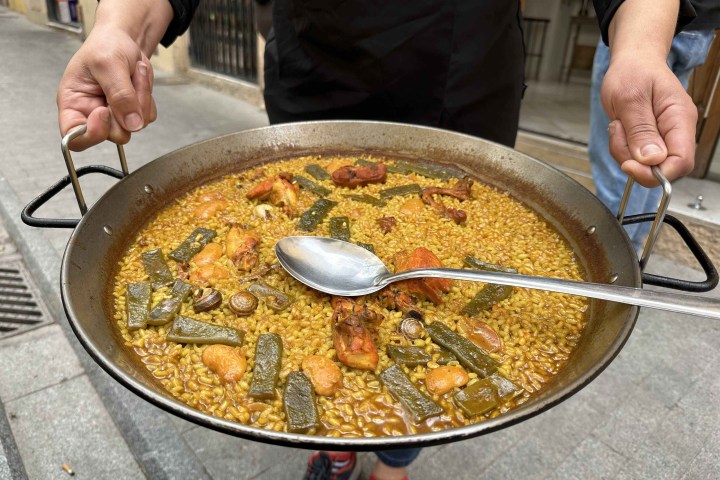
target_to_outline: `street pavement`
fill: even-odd
[[[52,318],[48,325],[0,340],[0,479],[62,479],[70,476],[63,464],[79,479],[300,479],[309,452],[247,441],[192,424],[163,411],[130,393],[95,364],[74,336],[63,311],[59,293],[59,276],[62,253],[71,231],[27,228],[19,219],[21,208],[66,173],[59,146],[54,92],[65,65],[81,42],[75,35],[30,23],[25,17],[0,6],[0,159],[0,233],[6,231],[34,280]],[[544,413],[512,427],[471,440],[425,449],[409,471],[412,480],[489,478],[494,479],[720,479],[720,376],[716,365],[720,360],[720,322],[643,308],[634,331],[619,355],[597,379],[566,401]],[[135,136],[125,149],[131,171],[161,155],[203,139],[268,124],[264,112],[237,99],[191,83],[164,81],[161,73],[154,93],[160,114],[157,122]],[[79,216],[73,193],[65,192],[36,214],[50,219]],[[95,164],[118,165],[113,145],[102,145],[73,156],[77,166]],[[669,258],[653,257],[649,269],[655,273],[697,278],[698,273]],[[114,181],[90,175],[81,179],[86,198],[91,205]],[[375,459],[371,453],[361,457],[367,470]]]

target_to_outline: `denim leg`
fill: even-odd
[[[380,451],[375,452],[379,459],[385,464],[391,467],[398,468],[408,466],[415,460],[422,450],[421,448],[411,448],[407,449]]]
[[[588,150],[597,197],[616,215],[627,178],[609,152],[609,135],[606,129],[610,121],[602,105],[600,96],[602,82],[609,66],[609,49],[601,40],[597,47],[593,66],[590,103],[590,134]],[[668,56],[668,64],[686,89],[691,71],[704,62],[715,33],[711,30],[679,33],[673,41],[671,50]],[[636,184],[633,188],[626,209],[626,215],[656,212],[662,193],[661,187],[649,189]],[[645,238],[649,232],[651,223],[644,223],[624,227],[636,250],[641,250]]]

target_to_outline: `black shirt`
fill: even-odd
[[[679,28],[686,26],[690,29],[720,28],[720,0],[681,0],[678,22]],[[173,43],[176,38],[187,30],[200,0],[169,0],[174,12],[174,17],[163,38],[161,44],[166,47]],[[602,34],[603,40],[607,43],[607,30],[615,12],[624,0],[593,0]]]
[[[690,30],[713,29],[720,28],[720,0],[681,0],[678,19],[677,32],[681,30]],[[624,0],[594,0],[594,4],[601,30],[603,40],[607,45],[608,41],[608,29],[611,21],[615,13]]]

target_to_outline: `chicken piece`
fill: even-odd
[[[250,190],[245,196],[249,199],[256,199],[263,200],[268,199],[271,204],[277,206],[281,206],[286,215],[291,218],[297,216],[299,189],[299,185],[291,183],[293,176],[288,173],[281,173],[271,178],[264,180]]]
[[[334,346],[339,360],[344,364],[350,367],[359,369],[374,370],[377,366],[379,358],[376,346],[371,334],[365,323],[376,326],[385,318],[381,315],[372,311],[348,298],[333,297],[332,302],[334,311],[333,316],[334,325],[333,336]]]
[[[223,253],[222,246],[217,243],[209,243],[198,253],[191,260],[196,266],[200,266],[210,264],[215,262],[221,257]]]
[[[442,303],[441,293],[448,293],[453,282],[449,279],[435,278],[423,278],[421,279],[406,280],[396,283],[397,288],[401,289],[411,295],[418,295],[431,301],[435,304]],[[396,254],[393,259],[396,273],[412,269],[423,268],[440,268],[444,266],[434,253],[423,247],[418,247],[410,253],[406,250],[401,251]]]
[[[335,350],[339,360],[344,364],[352,368],[371,370],[375,370],[379,360],[377,349],[368,329],[364,326],[360,316],[356,314],[353,314],[348,317],[340,321],[335,325],[333,338]]]
[[[213,199],[205,202],[196,207],[192,215],[196,218],[205,219],[213,217],[216,213],[224,209],[228,204],[227,200],[221,199]]]
[[[472,199],[471,188],[473,181],[467,177],[457,181],[453,187],[449,188],[432,187],[424,188],[421,193],[421,197],[424,202],[432,207],[441,215],[451,219],[458,224],[465,222],[467,218],[467,214],[462,210],[444,206],[442,203],[434,199],[434,195],[447,195],[457,198],[462,201]]]
[[[312,355],[304,358],[302,362],[302,369],[310,379],[314,387],[316,394],[324,396],[331,396],[343,385],[342,378],[342,373],[339,367],[330,359],[326,357],[318,355]]]
[[[200,266],[192,271],[189,276],[189,280],[194,283],[203,282],[207,282],[211,280],[217,280],[229,278],[229,274],[228,270],[221,266],[214,263]]]
[[[383,164],[376,164],[367,166],[344,166],[332,172],[332,180],[337,185],[353,188],[357,186],[361,186],[373,183],[385,183],[387,176],[387,167]]]
[[[246,372],[247,364],[245,353],[241,348],[218,344],[208,346],[203,352],[202,357],[202,362],[211,370],[217,374],[224,383],[238,382]]]
[[[250,272],[259,262],[259,255],[256,249],[261,239],[259,235],[253,231],[240,228],[241,227],[232,227],[229,231],[226,237],[226,245],[225,254],[240,271]]]

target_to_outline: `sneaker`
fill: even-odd
[[[319,451],[312,454],[309,459],[307,470],[303,480],[356,480],[360,474],[361,468],[357,461],[357,456],[355,452],[341,452]]]

